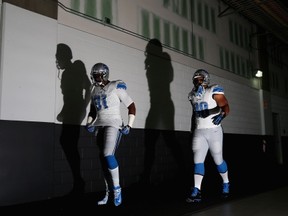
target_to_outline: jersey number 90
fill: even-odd
[[[208,109],[208,105],[207,102],[201,102],[199,103],[195,103],[194,107],[195,109],[195,111],[200,111],[207,110]]]

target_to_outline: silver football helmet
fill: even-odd
[[[210,81],[210,76],[208,72],[206,70],[202,69],[197,69],[199,70],[196,70],[194,74],[192,79],[193,83],[195,86],[199,85],[198,83],[198,79],[196,78],[202,77],[203,79],[203,83],[202,81],[201,85],[209,85]]]
[[[103,81],[105,81],[106,82],[109,78],[109,69],[107,65],[103,63],[98,63],[94,65],[91,70],[90,77],[92,81],[93,84],[98,86],[103,85]]]

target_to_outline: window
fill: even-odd
[[[71,7],[73,10],[80,11],[80,0],[71,0]]]
[[[191,0],[191,12],[190,10],[191,16],[191,21],[194,22],[195,22],[195,0]]]
[[[183,49],[182,47],[183,52],[188,53],[189,53],[189,49],[187,48],[189,48],[188,43],[188,34],[187,30],[183,30],[182,33],[182,45]]]
[[[163,5],[165,8],[169,8],[170,6],[170,0],[163,0]]]
[[[142,9],[141,15],[142,13],[142,35],[147,38],[150,38],[149,18],[149,13],[147,11],[143,10]]]
[[[234,43],[232,42],[234,42],[233,33],[234,32],[233,29],[233,23],[230,19],[229,22],[229,34],[230,42]]]
[[[175,14],[180,14],[180,4],[179,0],[173,0],[173,12],[177,13]]]
[[[211,17],[210,15],[211,19],[211,31],[214,33],[216,33],[216,24],[215,11],[212,7],[211,9]]]
[[[104,19],[109,18],[111,22],[112,23],[113,23],[113,19],[112,6],[112,0],[103,0],[102,3],[102,20],[106,20]],[[88,1],[86,2],[90,2],[90,4],[94,1]]]
[[[224,51],[222,47],[221,46],[219,50],[220,62],[220,67],[223,68],[224,68]]]
[[[205,20],[205,27],[208,31],[210,28],[210,22],[209,24],[210,19],[208,18],[210,18],[209,14],[209,10],[208,5],[205,4],[204,8]]]
[[[198,19],[198,24],[199,26],[203,26],[202,11],[202,5],[200,1],[198,1],[197,3],[197,7],[198,17],[197,15]]]
[[[180,50],[179,37],[179,27],[175,25],[173,27],[173,34],[174,48],[178,49],[179,50]]]
[[[160,30],[160,18],[154,15],[153,18],[153,26],[154,34],[154,38],[156,38],[160,39],[160,33],[161,35]]]
[[[199,37],[199,58],[200,60],[204,60],[204,42],[202,37]]]
[[[239,74],[241,73],[240,62],[240,58],[238,54],[236,57],[236,73]]]
[[[229,51],[225,49],[225,69],[230,70],[230,62],[229,55]]]
[[[181,12],[182,17],[183,17],[187,19],[188,19],[188,14],[187,9],[188,11],[189,7],[187,4],[187,0],[181,0],[181,9],[182,7]]]
[[[239,37],[240,41],[240,46],[243,47],[244,45],[243,39],[243,35],[244,33],[241,25],[239,25],[239,35],[240,39]]]
[[[168,22],[164,22],[164,44],[170,46],[171,41],[170,34],[170,24]]]
[[[88,15],[89,16],[97,18],[95,17],[97,17],[96,10],[96,1],[86,1],[85,4],[84,9],[84,13]]]
[[[191,40],[192,47],[191,48],[192,52],[192,56],[195,57],[196,57],[196,38],[194,34],[191,34],[191,38],[192,42]]]
[[[235,64],[235,56],[233,52],[232,51],[230,56],[231,60],[231,69],[234,74],[235,72],[236,67]]]
[[[235,41],[234,41],[236,45],[239,45],[238,36],[238,27],[237,23],[234,23],[234,33]]]

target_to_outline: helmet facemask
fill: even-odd
[[[106,82],[108,81],[109,75],[109,70],[108,66],[102,63],[96,63],[92,68],[90,76],[92,81],[93,85],[98,86],[105,86]]]
[[[207,87],[209,85],[210,81],[210,77],[209,73],[206,70],[200,69],[194,73],[192,81],[193,81],[194,89],[194,91],[196,95],[196,97],[202,97],[204,95],[205,91],[205,87]]]
[[[210,82],[210,77],[209,73],[205,70],[204,69],[200,69],[196,71],[193,76],[193,80],[192,80],[195,87],[196,88],[201,85],[204,86],[208,86]]]
[[[195,87],[196,88],[197,88],[201,85],[203,85],[204,79],[205,78],[201,75],[197,76],[194,76],[193,79],[193,83]]]

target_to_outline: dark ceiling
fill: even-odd
[[[288,0],[221,0],[228,6],[220,10],[219,16],[223,16],[228,15],[232,13],[238,13],[249,19],[250,21],[259,26],[267,31],[267,33],[271,33],[288,45]]]

